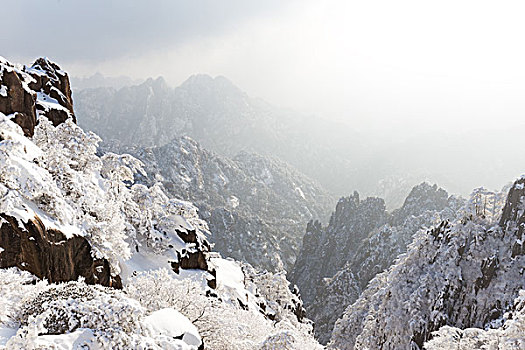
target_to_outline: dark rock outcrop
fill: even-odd
[[[0,263],[0,268],[18,267],[19,269],[27,271],[42,279],[46,279],[52,283],[76,280],[80,277],[85,278],[86,283],[122,288],[120,277],[111,275],[110,266],[106,259],[95,259],[91,253],[91,246],[85,238],[77,236],[67,239],[63,233],[54,229],[47,229],[38,217],[21,224],[20,220],[5,214],[0,214]]]
[[[181,253],[177,252],[178,262],[172,262],[171,265],[173,269],[176,273],[179,273],[180,269],[198,269],[208,271],[208,264],[207,257],[206,253],[200,250],[191,251],[183,250]]]
[[[36,122],[36,93],[23,86],[28,77],[22,72],[7,62],[0,60],[0,87],[3,91],[0,95],[0,111],[6,115],[14,114],[14,120],[23,130],[26,136],[32,136]]]
[[[16,267],[30,272],[39,278],[46,279],[50,282],[64,282],[84,277],[87,283],[121,288],[122,284],[119,276],[112,276],[109,262],[105,259],[97,259],[92,256],[92,247],[85,237],[76,236],[67,239],[63,232],[45,227],[41,220],[37,217],[24,223],[5,213],[0,214],[0,268]],[[20,126],[27,137],[32,137],[38,121],[38,116],[45,116],[56,126],[70,118],[75,121],[71,91],[68,75],[59,66],[45,58],[39,58],[29,67],[20,68],[0,57],[0,113],[12,116],[12,120]]]
[[[55,100],[61,106],[66,109],[52,108],[47,107],[44,101],[37,99],[36,104],[36,108],[39,113],[42,113],[56,126],[63,122],[71,116],[76,123],[76,120],[73,109],[73,104],[71,88],[68,75],[65,71],[62,71],[58,65],[50,61],[46,58],[38,58],[30,68],[25,67],[25,69],[34,80],[28,83],[30,89],[36,92],[40,92]]]
[[[13,119],[23,130],[26,136],[32,137],[39,115],[44,115],[56,126],[71,117],[76,122],[73,107],[73,103],[68,75],[57,65],[46,58],[38,58],[31,67],[25,66],[21,69],[0,58],[0,111],[6,115],[13,115]]]
[[[209,253],[211,249],[210,245],[207,240],[199,236],[195,230],[187,230],[177,230],[177,234],[184,242],[192,245],[192,247],[188,249],[183,249],[180,251],[176,251],[177,261],[170,261],[171,268],[178,274],[181,269],[196,269],[206,271],[210,273],[211,277],[208,278],[207,285],[214,290],[217,286],[216,273],[215,269],[210,267],[208,263],[210,258]]]

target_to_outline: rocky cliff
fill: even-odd
[[[0,175],[0,193],[2,197],[0,219],[0,268],[17,267],[52,282],[70,281],[83,277],[87,283],[94,283],[121,288],[122,284],[114,263],[110,263],[105,255],[92,246],[94,240],[79,233],[77,227],[53,223],[56,218],[60,222],[63,208],[60,202],[73,195],[82,201],[89,193],[88,189],[75,188],[74,182],[92,168],[100,159],[94,155],[96,144],[82,150],[76,140],[71,145],[71,136],[65,131],[81,133],[75,125],[75,118],[68,75],[56,64],[45,58],[39,58],[30,66],[16,66],[2,59],[0,63],[0,111],[2,118],[0,134],[1,158],[3,169]],[[185,245],[191,245],[192,249],[182,249],[178,251],[172,262],[174,268],[211,270],[206,262],[209,245],[205,239],[196,234],[195,230],[176,227],[175,232]],[[24,138],[8,120],[12,120],[22,128],[25,137],[31,137],[32,141]],[[89,212],[83,204],[79,211],[100,219],[94,211]],[[63,157],[68,149],[74,160]],[[78,218],[81,214],[72,212],[68,214]],[[79,162],[82,156],[88,157],[83,162]],[[55,154],[59,148],[62,154]],[[61,131],[57,131],[52,127],[58,127]],[[56,186],[49,189],[50,183]]]
[[[45,58],[39,58],[30,66],[16,66],[0,57],[0,111],[6,115],[12,115],[16,123],[21,126],[26,136],[32,136],[39,115],[43,115],[51,121],[56,126],[70,117],[75,121],[71,91],[68,75],[59,66]]]
[[[507,320],[521,289],[525,288],[523,275],[524,257],[521,250],[521,233],[520,224],[523,219],[524,179],[518,179],[510,190],[502,212],[500,207],[494,211],[501,213],[501,218],[489,215],[492,210],[487,210],[487,203],[493,202],[494,198],[479,198],[479,191],[475,191],[471,199],[459,212],[457,219],[442,221],[429,229],[417,232],[405,255],[400,256],[396,264],[374,278],[355,303],[349,307],[335,325],[329,348],[339,349],[421,348],[432,338],[433,332],[438,331],[441,336],[446,335],[451,326],[460,329],[474,328],[503,330],[502,326]],[[508,345],[510,349],[520,349],[519,341]]]
[[[87,283],[97,283],[108,286],[121,287],[121,282],[119,277],[111,273],[107,259],[98,259],[93,257],[90,243],[84,237],[74,237],[69,239],[59,230],[47,227],[37,215],[25,221],[5,213],[0,213],[0,267],[4,268],[14,266],[52,282],[75,280],[79,277],[84,277]],[[69,118],[75,120],[68,75],[54,63],[45,58],[39,58],[30,66],[15,66],[4,59],[0,59],[0,112],[6,115],[21,127],[26,136],[33,136],[39,117],[45,117],[57,126]],[[13,133],[9,133],[5,125],[0,134],[0,143],[13,142]],[[13,189],[2,184],[1,189],[4,194],[3,202]],[[7,162],[2,166],[8,166]]]
[[[344,309],[356,300],[372,278],[389,267],[400,254],[404,253],[414,234],[423,227],[430,225],[439,218],[453,217],[461,202],[457,198],[450,196],[443,189],[423,183],[413,188],[402,207],[390,213],[386,212],[383,200],[378,198],[360,199],[358,193],[340,200],[327,226],[323,227],[318,221],[309,223],[302,247],[291,275],[292,282],[298,285],[306,307],[308,316],[316,323],[315,332],[321,342],[326,343],[329,339],[334,323],[343,313]]]

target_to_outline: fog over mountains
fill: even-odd
[[[520,45],[525,28],[525,3],[515,0],[502,2],[462,1],[228,0],[103,0],[81,1],[3,0],[0,63],[0,350],[525,350],[525,153],[522,145],[525,132],[525,46]]]
[[[285,270],[290,281],[298,286],[309,318],[315,322],[315,336],[322,343],[340,349],[359,347],[352,337],[346,344],[338,334],[348,316],[344,311],[369,292],[369,282],[382,278],[407,250],[415,236],[436,225],[441,228],[445,223],[468,219],[468,212],[480,213],[480,197],[484,199],[483,220],[496,221],[507,190],[493,192],[482,189],[475,191],[470,200],[451,195],[435,185],[423,183],[413,187],[420,179],[441,178],[440,173],[418,173],[399,173],[399,169],[412,167],[410,161],[397,158],[396,153],[404,148],[393,142],[394,148],[383,153],[379,159],[372,157],[378,144],[358,132],[346,134],[341,131],[345,126],[277,108],[263,101],[252,98],[225,78],[195,75],[173,90],[162,78],[150,79],[139,85],[119,89],[103,88],[78,90],[75,94],[80,125],[105,137],[102,149],[132,154],[145,163],[148,176],[137,179],[151,185],[160,181],[168,192],[194,202],[199,209],[199,215],[209,223],[212,234],[210,239],[220,253],[271,271]],[[361,197],[357,192],[340,198],[329,220],[328,215],[335,205],[336,193],[344,193],[350,184],[380,197]],[[421,347],[435,327],[401,341],[405,345]],[[445,166],[438,157],[429,159],[440,166],[455,167],[454,159]],[[480,163],[493,161],[487,152]],[[430,149],[435,140],[427,139]],[[468,151],[469,155],[477,156],[477,152]]]
[[[518,162],[525,161],[512,145],[519,136],[518,130],[509,126],[489,131],[477,130],[474,123],[471,130],[450,130],[446,132],[436,129],[434,133],[420,132],[416,125],[413,134],[394,127],[386,131],[362,130],[358,124],[354,126],[278,108],[266,102],[248,95],[226,78],[195,74],[177,88],[170,88],[163,78],[149,79],[144,83],[119,89],[101,88],[76,91],[74,95],[83,126],[100,134],[105,142],[117,141],[122,145],[136,144],[142,146],[163,145],[176,136],[188,135],[208,149],[232,158],[240,151],[254,152],[263,155],[277,156],[317,182],[334,195],[348,194],[356,190],[366,195],[382,196],[391,210],[399,207],[414,185],[423,181],[437,182],[453,193],[467,195],[473,188],[483,186],[496,190],[506,184],[508,179],[520,174]],[[492,139],[498,142],[479,142]]]
[[[143,82],[139,79],[133,79],[127,76],[107,77],[98,72],[92,76],[86,77],[71,77],[71,84],[73,89],[78,90],[92,88],[106,87],[111,88],[119,89],[126,86],[137,85]]]
[[[336,150],[351,145],[358,144],[354,137],[344,136],[336,132],[338,125],[331,123],[323,123],[312,117],[308,117],[274,107],[264,101],[250,97],[227,79],[223,77],[212,78],[206,75],[195,75],[175,89],[169,87],[163,78],[149,79],[141,85],[128,87],[118,90],[101,88],[78,91],[74,96],[85,127],[98,133],[107,142],[116,142],[120,145],[162,146],[175,137],[185,135],[192,137],[206,148],[225,156],[232,157],[241,151],[253,152],[263,155],[276,156],[289,163],[307,175],[317,180],[326,187],[334,189],[341,186],[342,181],[336,173],[344,174],[351,168],[349,162],[338,155]],[[347,177],[352,178],[352,174],[348,173]]]
[[[105,87],[76,90],[73,101],[68,74],[44,57],[28,67],[0,60],[0,195],[0,265],[1,269],[0,349],[39,349],[61,344],[68,348],[174,348],[188,350],[213,349],[423,349],[495,347],[518,349],[525,347],[523,210],[525,180],[521,178],[497,192],[478,187],[465,199],[426,182],[413,186],[405,199],[402,193],[413,177],[373,179],[394,203],[403,197],[400,207],[389,211],[384,198],[359,195],[333,195],[339,185],[330,184],[324,174],[337,178],[336,171],[354,164],[330,152],[349,141],[317,137],[315,132],[335,131],[336,124],[324,124],[277,108],[249,97],[225,78],[196,75],[174,90],[160,78],[120,89]],[[358,171],[346,175],[358,184]]]

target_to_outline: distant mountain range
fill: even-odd
[[[276,157],[290,164],[337,196],[349,195],[355,190],[366,196],[381,196],[390,210],[400,207],[413,186],[424,181],[441,184],[452,193],[466,195],[474,188],[482,185],[492,188],[501,188],[506,180],[519,175],[522,171],[518,164],[525,162],[525,156],[514,150],[513,141],[520,137],[519,128],[503,127],[493,130],[478,130],[475,122],[467,129],[431,130],[415,122],[414,128],[404,129],[393,121],[388,121],[393,127],[379,130],[363,130],[351,114],[344,123],[334,121],[329,115],[323,118],[276,107],[260,99],[252,97],[222,75],[214,78],[203,74],[191,76],[179,86],[172,89],[162,78],[149,79],[140,84],[112,87],[105,80],[99,88],[80,89],[73,84],[75,105],[80,125],[99,134],[105,142],[118,141],[121,145],[160,146],[179,136],[190,136],[206,149],[231,158],[241,151]],[[500,142],[489,142],[496,139]]]
[[[177,88],[170,88],[163,78],[149,79],[141,84],[117,89],[104,87],[74,91],[75,104],[80,126],[97,133],[113,149],[123,146],[162,146],[179,136],[189,136],[201,144],[204,148],[230,158],[242,151],[275,157],[287,162],[334,194],[350,193],[357,188],[365,192],[378,192],[384,189],[383,179],[392,177],[391,168],[382,164],[389,161],[387,156],[378,159],[370,146],[375,141],[369,137],[350,130],[344,125],[272,106],[264,101],[248,95],[226,78],[220,76],[213,78],[207,75],[193,75]],[[414,183],[403,187],[403,196],[392,192],[392,207],[398,207]],[[391,205],[389,196],[386,201]]]

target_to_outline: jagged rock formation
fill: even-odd
[[[46,60],[38,60],[32,68],[3,64],[2,72],[14,72],[35,105],[28,111],[19,112],[26,124],[17,119],[14,111],[7,115],[0,111],[0,301],[0,349],[71,348],[167,349],[196,350],[205,348],[199,332],[205,332],[207,347],[231,349],[247,343],[256,348],[320,349],[311,334],[312,328],[304,313],[299,296],[291,292],[283,274],[275,275],[268,272],[249,273],[249,268],[210,251],[208,226],[197,214],[197,208],[188,202],[167,196],[160,184],[145,185],[135,181],[136,172],[146,176],[140,161],[127,154],[96,153],[100,139],[94,133],[86,133],[74,123],[67,84],[56,65]],[[12,108],[15,88],[1,84],[1,93]],[[26,83],[41,91],[35,93]],[[19,124],[30,126],[23,131]]]
[[[25,222],[4,213],[0,213],[0,268],[15,266],[28,271],[41,278],[45,278],[51,282],[75,280],[81,276],[85,278],[87,283],[95,283],[118,288],[122,286],[119,276],[112,276],[107,259],[97,259],[92,256],[91,247],[88,241],[82,237],[74,237],[68,240],[60,230],[47,228],[37,216]],[[0,112],[12,116],[13,121],[19,125],[27,136],[33,136],[39,115],[50,119],[55,126],[70,118],[74,118],[73,105],[68,77],[56,64],[45,58],[38,58],[31,67],[24,66],[20,68],[11,64],[2,58],[0,62]],[[0,142],[6,138],[0,135]]]
[[[68,75],[65,71],[61,70],[59,66],[45,58],[38,58],[30,68],[25,67],[25,71],[31,76],[32,80],[28,82],[29,88],[37,93],[36,105],[37,115],[44,115],[56,126],[71,117],[75,123],[76,119],[74,114],[71,88]]]
[[[508,195],[500,220],[491,218],[485,206],[494,199],[478,199],[479,192],[475,192],[470,202],[460,211],[461,215],[455,220],[445,220],[430,229],[418,231],[408,250],[388,271],[375,277],[357,301],[346,310],[343,317],[336,322],[329,347],[336,349],[386,349],[409,348],[422,349],[425,342],[432,338],[432,334],[445,325],[460,328],[498,328],[505,320],[505,312],[511,309],[520,289],[525,289],[523,270],[525,259],[520,249],[521,241],[521,231],[519,224],[524,220],[523,207],[525,179],[521,178],[515,182]]]
[[[332,276],[343,267],[355,248],[373,229],[386,223],[388,216],[382,199],[376,198],[368,198],[364,200],[360,200],[358,192],[354,192],[351,196],[340,199],[327,227],[322,227],[319,222],[309,222],[303,242],[303,247],[299,255],[291,275],[291,281],[298,285],[307,308],[314,300],[318,283],[322,278]]]
[[[318,222],[310,222],[303,242],[303,246],[291,275],[291,281],[299,286],[307,311],[307,315],[316,323],[315,332],[321,342],[326,343],[329,339],[334,323],[343,313],[344,309],[356,300],[372,278],[389,267],[398,255],[404,253],[414,234],[423,227],[431,225],[436,219],[453,217],[461,201],[436,186],[423,183],[412,189],[403,206],[390,214],[386,212],[383,200],[376,198],[359,199],[358,193],[340,200],[328,226],[324,227]]]
[[[73,103],[71,95],[71,90],[67,73],[63,71],[54,63],[45,58],[39,58],[30,66],[17,67],[0,57],[0,111],[6,115],[12,115],[15,122],[21,126],[26,136],[32,136],[39,115],[45,115],[56,126],[70,117],[75,121],[75,116],[73,110]]]
[[[231,159],[219,155],[203,148],[195,141],[187,137],[180,137],[161,147],[145,148],[129,148],[125,150],[144,162],[148,177],[140,180],[150,184],[160,180],[170,194],[179,196],[194,203],[199,209],[199,216],[208,222],[211,234],[209,238],[214,245],[214,249],[222,254],[271,271],[289,270],[293,265],[303,234],[306,223],[313,218],[320,219],[328,216],[331,199],[317,184],[286,164],[276,159],[243,152]]]
[[[52,283],[71,281],[83,277],[88,284],[98,284],[122,289],[122,284],[119,276],[112,276],[109,264],[106,259],[97,259],[92,257],[91,246],[84,237],[75,237],[67,239],[62,232],[52,229],[47,229],[41,220],[37,217],[24,223],[11,216],[0,214],[0,245],[1,249],[0,258],[0,268],[16,267],[29,272],[41,279],[45,279]]]

